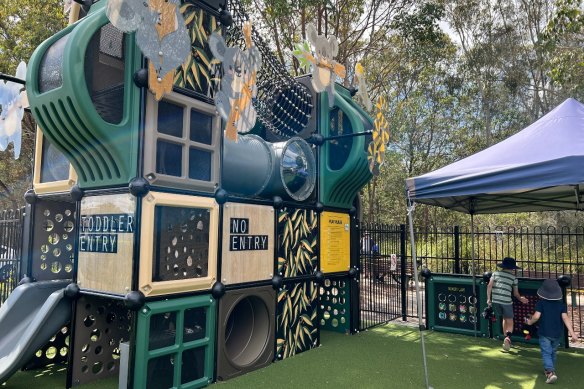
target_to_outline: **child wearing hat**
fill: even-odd
[[[503,350],[508,351],[511,345],[511,336],[514,324],[513,321],[513,304],[512,295],[524,304],[528,303],[528,299],[520,295],[518,288],[518,281],[514,273],[514,269],[519,269],[514,258],[509,257],[505,257],[502,262],[496,265],[502,269],[499,271],[495,271],[491,277],[487,289],[487,303],[490,307],[492,305],[496,315],[502,317],[502,326],[505,337],[503,345]]]
[[[540,347],[546,378],[546,383],[550,384],[556,382],[557,376],[555,372],[556,352],[559,345],[562,334],[562,328],[564,324],[568,330],[569,335],[575,343],[578,339],[573,330],[572,324],[567,314],[567,309],[566,305],[562,300],[562,291],[557,281],[552,279],[546,279],[536,293],[541,299],[537,302],[534,314],[525,320],[526,324],[531,325],[539,321],[539,328],[538,332]]]

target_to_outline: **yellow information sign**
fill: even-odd
[[[348,271],[350,267],[350,220],[348,214],[328,212],[322,212],[321,217],[320,240],[321,268],[324,273],[331,273],[335,272]]]

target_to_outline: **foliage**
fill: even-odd
[[[213,85],[213,79],[218,61],[213,58],[207,43],[209,35],[214,32],[220,33],[221,29],[215,18],[207,13],[192,2],[188,1],[181,6],[180,10],[185,20],[192,44],[189,56],[182,66],[177,69],[175,76],[174,85],[180,87],[186,88],[200,93],[208,97],[212,97]]]
[[[20,60],[28,61],[33,52],[43,41],[62,29],[66,24],[66,18],[63,12],[63,0],[52,0],[25,2],[17,0],[1,0],[0,5],[0,73],[13,75]],[[0,209],[11,208],[16,208],[23,203],[23,194],[31,185],[32,181],[33,153],[36,125],[29,114],[25,114],[23,129],[22,151],[18,161],[13,158],[12,146],[5,152],[0,152]]]
[[[549,21],[543,34],[543,41],[548,44],[549,49],[553,54],[550,60],[552,80],[562,87],[566,89],[571,96],[581,100],[584,99],[584,52],[582,48],[584,44],[584,2],[581,0],[558,0],[556,3],[556,8],[555,12]]]
[[[316,347],[318,342],[317,310],[318,294],[318,288],[312,281],[302,283],[297,283],[283,288],[279,291],[277,300],[278,304],[278,314],[277,319],[278,329],[278,333],[276,341],[276,353],[280,359],[286,358],[311,348]]]
[[[317,234],[317,214],[313,211],[299,209],[293,210],[283,209],[279,211],[278,220],[278,272],[285,277],[292,277],[311,274],[316,267],[318,258],[316,254]]]

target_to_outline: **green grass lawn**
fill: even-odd
[[[404,389],[425,387],[419,331],[415,328],[392,324],[351,336],[327,332],[322,333],[322,347],[303,353],[226,382],[215,384],[218,389],[243,388],[289,388],[312,387],[349,388],[395,388]],[[498,388],[525,389],[548,387],[543,377],[541,360],[538,347],[528,345],[517,345],[508,352],[502,352],[500,342],[496,340],[426,331],[425,334],[430,383],[436,389]],[[553,387],[574,389],[584,387],[584,349],[563,349],[559,352],[557,369],[558,381]],[[64,386],[64,372],[48,369],[43,372],[18,373],[1,389],[58,388]],[[102,389],[117,388],[115,382],[80,386],[84,389]]]

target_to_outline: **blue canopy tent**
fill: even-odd
[[[547,114],[520,132],[478,153],[429,173],[405,180],[409,198],[418,203],[423,203],[472,214],[523,212],[553,210],[584,210],[584,105],[576,100],[569,98]]]
[[[415,203],[424,203],[471,214],[471,231],[474,231],[474,214],[525,212],[553,210],[584,210],[584,105],[574,99],[569,98],[547,114],[520,132],[478,153],[434,171],[406,180],[411,247],[415,271],[418,267],[415,247],[412,215]],[[471,234],[471,243],[473,294],[476,298],[474,234]],[[424,364],[426,386],[430,388],[423,333],[420,330]],[[417,298],[420,302],[421,295],[415,272]],[[421,303],[417,305],[421,330],[422,326]],[[475,320],[475,337],[477,332]]]

